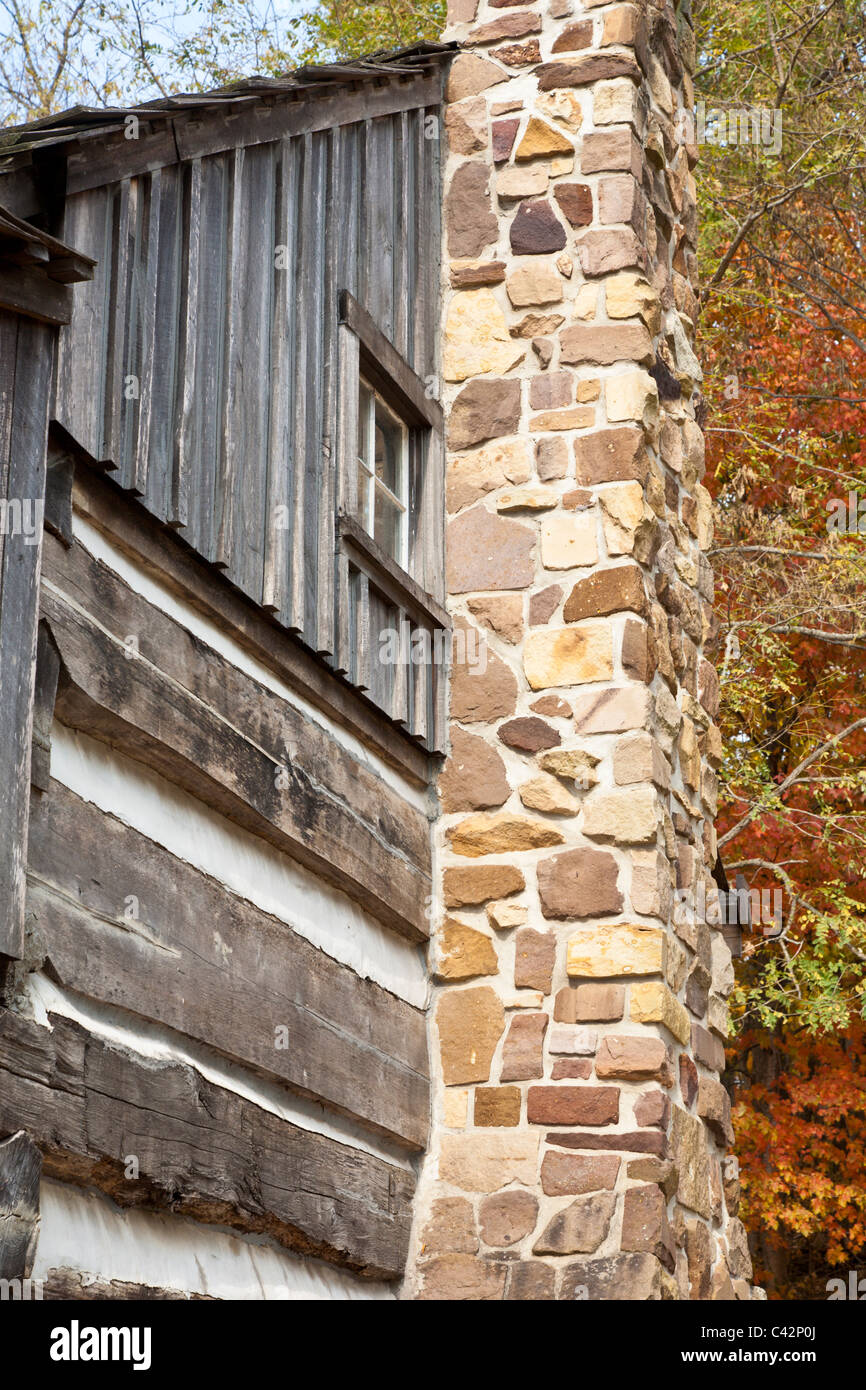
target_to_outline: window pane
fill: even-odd
[[[402,499],[404,430],[400,423],[387,409],[380,400],[375,401],[375,475],[394,493]]]
[[[374,538],[383,549],[399,563],[403,564],[403,512],[377,483],[375,490],[375,505]]]
[[[359,459],[357,474],[358,504],[357,514],[359,520],[366,530],[370,531],[371,526],[370,507],[370,484],[371,476]]]
[[[361,382],[359,393],[358,420],[358,437],[357,452],[359,460],[363,460],[369,467],[371,463],[369,446],[370,432],[370,421],[373,404],[373,398],[371,390]]]

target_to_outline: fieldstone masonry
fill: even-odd
[[[719,1080],[733,971],[721,933],[702,923],[674,923],[674,890],[711,884],[719,745],[716,673],[701,653],[712,624],[711,506],[703,485],[704,441],[696,415],[702,373],[691,346],[697,314],[695,148],[679,115],[693,107],[694,35],[685,1],[452,0],[447,35],[461,44],[450,73],[446,110],[443,378],[448,422],[448,585],[457,638],[474,628],[487,639],[486,667],[460,659],[474,644],[455,641],[450,758],[442,774],[432,1036],[436,1082],[434,1137],[421,1181],[407,1296],[425,1299],[748,1299],[751,1269],[741,1222],[727,1095]]]

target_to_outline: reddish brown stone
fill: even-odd
[[[541,19],[537,13],[525,10],[518,13],[507,14],[469,31],[464,41],[475,44],[490,43],[506,37],[517,38],[540,31]]]
[[[522,202],[510,227],[510,240],[512,252],[518,255],[532,255],[556,252],[564,247],[566,240],[566,233],[547,200]]]
[[[554,1019],[559,1022],[574,1023],[601,1021],[613,1021],[621,1019],[624,1011],[625,991],[622,985],[585,983],[580,985],[570,984],[557,993],[554,1006]]]
[[[430,1218],[424,1228],[422,1236],[422,1251],[425,1256],[446,1253],[476,1253],[479,1243],[475,1228],[471,1202],[464,1198],[441,1198],[433,1202]]]
[[[670,1110],[670,1100],[660,1089],[641,1093],[635,1102],[634,1110],[635,1120],[639,1126],[665,1129],[669,1120]]]
[[[549,339],[537,337],[532,339],[532,348],[538,359],[542,370],[546,369],[549,365],[553,355],[553,344]]]
[[[572,226],[581,227],[591,224],[593,216],[592,192],[589,185],[578,183],[559,183],[554,190],[554,195],[564,214]]]
[[[697,1112],[718,1140],[724,1146],[732,1145],[734,1137],[731,1122],[730,1099],[724,1086],[717,1079],[701,1076],[699,1082]]]
[[[657,666],[655,636],[649,627],[633,619],[628,619],[624,627],[621,658],[624,672],[633,679],[650,685]]]
[[[599,1078],[621,1078],[629,1080],[666,1080],[667,1052],[664,1042],[659,1038],[648,1035],[608,1035],[602,1039],[596,1059],[596,1073]]]
[[[534,1079],[543,1076],[543,1042],[548,1023],[547,1015],[517,1012],[512,1018],[503,1049],[501,1075],[501,1081],[508,1081]]]
[[[555,1273],[553,1268],[542,1261],[522,1260],[510,1266],[505,1301],[530,1301],[553,1300],[555,1296]]]
[[[488,649],[483,652],[487,662],[483,666],[479,659],[484,639],[477,629],[459,617],[455,619],[450,686],[450,710],[452,719],[467,722],[489,722],[513,714],[517,704],[517,683],[515,674],[505,662]]]
[[[507,746],[519,752],[535,753],[542,750],[556,747],[562,742],[558,732],[540,718],[526,716],[516,718],[501,726],[498,731],[498,737]]]
[[[533,1230],[538,1214],[538,1202],[531,1193],[520,1190],[512,1190],[483,1198],[479,1207],[479,1222],[482,1239],[488,1246],[505,1247],[510,1246],[521,1240]]]
[[[605,1193],[589,1197],[580,1198],[561,1211],[555,1214],[533,1247],[533,1254],[547,1254],[590,1253],[600,1247],[608,1232],[615,1207],[616,1197],[612,1194]]]
[[[606,1131],[602,1133],[549,1131],[546,1136],[546,1142],[568,1149],[607,1150],[652,1154],[658,1157],[666,1157],[668,1146],[666,1136],[658,1131],[648,1129],[635,1132],[616,1132]]]
[[[687,978],[684,996],[684,1001],[690,1012],[698,1018],[703,1018],[707,1009],[711,979],[710,971],[697,959],[693,965]]]
[[[492,51],[491,56],[507,66],[516,68],[538,63],[541,58],[540,45],[537,39],[530,39],[523,43],[508,45]]]
[[[617,1123],[619,1115],[619,1087],[589,1087],[557,1085],[545,1085],[529,1087],[527,1116],[530,1123],[555,1124],[585,1124],[602,1126]]]
[[[519,119],[512,118],[492,122],[491,130],[493,159],[495,163],[504,162],[509,158],[519,126]]]
[[[548,410],[557,409],[568,405],[572,402],[574,393],[574,375],[566,372],[559,372],[533,377],[530,382],[529,404],[532,410]]]
[[[571,1300],[578,1296],[594,1302],[623,1301],[660,1301],[665,1295],[663,1287],[663,1269],[657,1258],[649,1254],[628,1253],[568,1265],[563,1275],[559,1299]]]
[[[478,591],[509,590],[528,587],[534,576],[534,557],[535,534],[531,529],[515,521],[492,514],[481,504],[455,517],[448,525],[448,588],[454,594]]]
[[[712,1258],[709,1229],[704,1223],[690,1218],[685,1224],[685,1247],[687,1259],[690,1299],[704,1301],[709,1298],[710,1291]]]
[[[568,448],[565,440],[561,438],[547,438],[538,441],[535,452],[536,456],[536,467],[540,481],[545,482],[565,477],[568,469]]]
[[[640,177],[642,166],[642,153],[641,148],[631,129],[621,127],[587,133],[584,137],[581,154],[581,170],[584,175],[605,172],[627,172],[636,178]]]
[[[545,91],[566,87],[582,86],[599,81],[625,76],[640,82],[640,69],[632,54],[598,54],[587,55],[574,61],[544,64],[538,69],[539,89]]]
[[[611,1155],[591,1157],[548,1150],[544,1157],[541,1170],[541,1180],[544,1193],[551,1196],[575,1195],[601,1190],[613,1190],[621,1163],[621,1158]]]
[[[560,336],[561,350],[560,359],[565,364],[591,363],[595,365],[611,365],[617,362],[646,362],[652,358],[653,351],[651,337],[643,324],[620,323],[612,325],[590,326],[579,324],[564,329]]]
[[[472,381],[462,389],[453,405],[448,427],[448,446],[455,450],[468,449],[487,440],[516,433],[520,417],[520,384],[518,380],[481,379]]]
[[[590,486],[611,482],[635,480],[645,484],[647,478],[648,464],[642,429],[632,426],[604,429],[575,441],[576,479],[579,484]]]
[[[590,490],[581,488],[571,490],[562,496],[562,503],[563,509],[569,511],[580,510],[584,510],[591,506],[593,502],[593,496]]]
[[[541,697],[530,705],[530,709],[534,712],[546,717],[571,718],[571,707],[557,696],[550,694]]]
[[[540,991],[545,994],[550,991],[556,952],[556,938],[552,932],[539,932],[529,928],[523,928],[517,932],[515,943],[515,987]]]
[[[562,316],[557,314],[549,314],[529,313],[518,324],[510,327],[510,337],[530,338],[555,332],[562,324],[564,320]]]
[[[677,1185],[677,1173],[671,1160],[649,1155],[627,1162],[627,1177],[638,1181],[654,1183],[661,1187],[667,1199],[674,1195]]]
[[[618,174],[599,180],[599,221],[605,225],[620,223],[629,226],[640,236],[643,230],[645,202],[638,183],[631,174]]]
[[[501,261],[492,261],[473,266],[452,265],[450,273],[450,281],[453,288],[458,289],[468,289],[491,285],[503,282],[505,277],[505,263]]]
[[[552,1081],[563,1080],[588,1080],[592,1073],[592,1061],[587,1058],[554,1059],[551,1075]]]
[[[725,1066],[724,1048],[720,1040],[710,1033],[701,1024],[693,1023],[691,1030],[692,1054],[696,1061],[711,1070],[721,1073]]]
[[[568,52],[573,52],[592,46],[593,25],[591,20],[584,20],[567,26],[557,37],[551,49],[551,53]]]
[[[627,563],[599,570],[576,583],[564,606],[563,615],[566,622],[576,622],[585,618],[604,616],[625,611],[632,611],[644,617],[649,610],[641,571],[637,565]]]
[[[511,1086],[477,1087],[474,1093],[474,1124],[480,1127],[512,1127],[518,1125],[520,1120],[521,1096],[519,1088]]]
[[[483,739],[454,725],[451,731],[451,752],[441,774],[438,786],[441,809],[444,813],[499,808],[508,799],[511,790],[506,776],[504,763],[498,752]]]
[[[503,1297],[507,1271],[507,1266],[479,1259],[473,1255],[456,1254],[437,1256],[423,1264],[421,1272],[422,1281],[419,1299],[427,1301],[499,1301]]]
[[[665,1197],[660,1188],[655,1185],[631,1188],[625,1193],[621,1247],[625,1251],[650,1253],[658,1257],[669,1271],[673,1271],[675,1262],[674,1245],[668,1222]]]
[[[680,1089],[684,1104],[691,1109],[698,1092],[698,1074],[694,1062],[684,1053],[679,1056],[679,1073]]]
[[[617,887],[618,864],[610,852],[587,849],[578,849],[543,859],[538,865],[538,886],[543,915],[548,919],[559,920],[601,916],[621,912],[623,899]]]
[[[444,870],[443,881],[445,907],[476,906],[492,900],[497,900],[521,891],[525,888],[525,880],[520,870],[510,865],[488,865],[490,866],[449,867]]]
[[[480,256],[486,246],[498,238],[498,221],[491,208],[488,165],[480,162],[468,161],[458,167],[452,178],[446,199],[446,224],[449,254],[453,257],[468,258]]]

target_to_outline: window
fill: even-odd
[[[409,429],[388,407],[379,395],[362,380],[360,384],[358,412],[358,520],[388,556],[404,569],[408,569],[409,475]]]
[[[441,409],[432,394],[364,307],[346,290],[340,295],[338,442],[337,669],[376,706],[426,748],[442,750],[445,735],[444,668],[450,648],[450,620],[444,607],[443,540],[443,438]]]

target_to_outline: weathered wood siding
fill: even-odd
[[[113,465],[117,482],[141,498],[144,505],[315,651],[339,665],[338,628],[347,616],[339,611],[337,450],[341,409],[353,419],[354,401],[339,401],[339,300],[342,290],[354,296],[422,381],[435,374],[438,262],[438,124],[436,111],[421,107],[208,154],[89,188],[66,197],[65,235],[99,262],[94,282],[80,293],[60,351],[55,412],[58,420],[95,459]],[[436,733],[426,707],[411,718],[401,695],[351,672],[350,679],[429,747]],[[416,565],[423,587],[441,593],[438,534]]]

